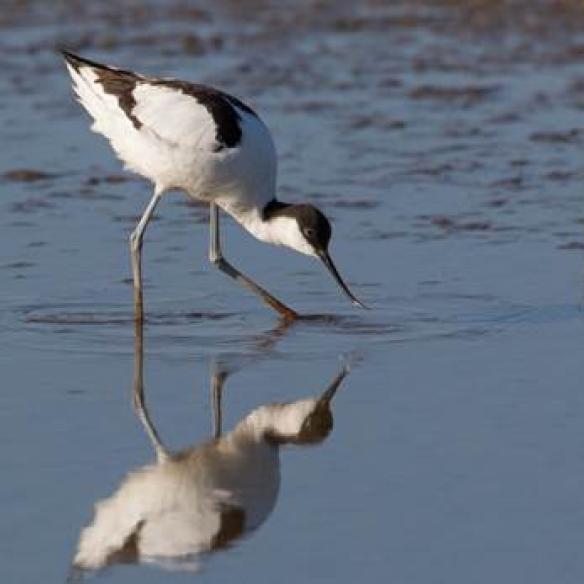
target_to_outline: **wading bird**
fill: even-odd
[[[199,569],[203,554],[224,548],[264,523],[275,506],[280,486],[280,447],[287,444],[312,445],[323,442],[331,431],[333,424],[331,401],[348,371],[346,366],[340,371],[321,395],[288,403],[263,405],[245,416],[229,433],[221,434],[221,392],[228,373],[217,368],[212,379],[216,407],[215,438],[177,453],[170,452],[163,444],[148,413],[144,400],[142,343],[140,335],[137,339],[133,398],[136,412],[156,451],[156,461],[131,472],[112,495],[96,504],[94,517],[89,525],[82,530],[73,564],[73,575],[81,576],[85,571],[99,570],[120,563],[155,563],[163,567],[195,571]]]
[[[332,230],[328,219],[312,204],[286,204],[276,199],[276,153],[270,131],[255,112],[238,98],[211,87],[174,79],[149,77],[97,63],[63,51],[78,100],[94,120],[92,130],[104,135],[126,167],[154,183],[154,193],[130,238],[136,320],[143,319],[141,252],[144,232],[164,192],[170,189],[182,189],[192,199],[208,203],[210,207],[210,239],[209,258],[218,268],[255,293],[285,319],[292,320],[300,316],[230,264],[223,256],[220,243],[219,208],[228,213],[259,241],[285,246],[321,260],[353,304],[364,307],[342,280],[328,252]]]

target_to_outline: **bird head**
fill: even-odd
[[[287,205],[278,211],[277,215],[273,219],[279,235],[279,243],[306,255],[318,258],[324,265],[342,290],[354,305],[366,308],[352,293],[341,277],[333,262],[328,250],[332,232],[331,224],[325,215],[315,206],[308,204],[299,204],[295,205]]]
[[[343,379],[348,374],[348,369],[344,368],[335,378],[326,390],[320,397],[301,400],[293,403],[281,404],[265,434],[265,438],[270,442],[277,445],[288,444],[306,445],[317,444],[325,440],[333,428],[333,418],[331,408],[331,402]]]

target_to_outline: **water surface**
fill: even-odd
[[[173,75],[218,85],[250,101],[272,128],[279,151],[281,199],[316,203],[334,220],[333,257],[352,288],[373,310],[353,309],[315,261],[256,242],[230,220],[225,221],[224,250],[228,258],[301,313],[319,316],[285,328],[252,296],[207,264],[207,209],[190,205],[179,192],[164,199],[145,238],[144,259],[146,309],[144,381],[149,410],[166,445],[177,450],[209,440],[213,431],[209,372],[218,360],[232,371],[223,396],[224,430],[261,405],[318,395],[345,360],[354,365],[333,403],[334,431],[315,448],[287,447],[281,453],[281,488],[273,511],[257,531],[200,560],[197,574],[147,565],[112,566],[105,577],[112,582],[226,581],[349,582],[364,578],[396,582],[582,582],[581,540],[584,524],[583,340],[582,67],[584,17],[576,4],[537,3],[541,11],[527,19],[520,2],[504,10],[499,3],[473,3],[474,10],[455,2],[365,3],[353,12],[305,1],[286,8],[278,3],[148,3],[148,9],[111,3],[49,6],[33,1],[7,10],[1,20],[0,153],[0,331],[2,460],[0,573],[4,582],[65,581],[81,530],[92,520],[94,502],[110,497],[128,472],[155,459],[131,405],[134,346],[127,238],[150,195],[150,186],[122,170],[103,139],[89,131],[87,118],[72,99],[66,75],[53,49],[62,43],[88,56],[147,73]]]

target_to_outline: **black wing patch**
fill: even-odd
[[[219,530],[210,542],[210,549],[215,550],[225,548],[234,540],[242,536],[245,530],[245,511],[238,507],[227,506],[220,510],[220,523]]]
[[[217,144],[215,151],[235,147],[240,143],[242,135],[239,110],[257,117],[256,113],[248,106],[237,98],[214,88],[205,85],[172,79],[159,79],[140,76],[130,71],[110,67],[78,56],[67,51],[62,51],[63,55],[67,62],[77,71],[84,66],[92,68],[97,76],[97,80],[103,87],[106,93],[116,96],[120,107],[138,131],[143,124],[133,113],[136,103],[133,93],[136,86],[142,83],[174,89],[192,97],[207,110],[215,123]]]
[[[132,113],[136,103],[133,93],[136,86],[143,78],[129,71],[112,68],[104,65],[78,56],[63,50],[64,59],[77,71],[84,66],[92,68],[97,76],[97,82],[103,86],[105,92],[117,97],[119,105],[122,110],[138,131],[143,125],[137,117]]]
[[[140,533],[145,523],[144,519],[136,525],[134,529],[127,537],[120,548],[110,552],[106,559],[105,565],[109,566],[119,564],[134,564],[138,562],[140,558],[139,543]]]
[[[251,115],[257,117],[256,113],[248,106],[235,97],[208,86],[172,79],[148,80],[151,85],[167,87],[178,90],[184,94],[192,97],[206,109],[215,123],[217,146],[214,151],[219,151],[223,149],[236,147],[241,142],[242,132],[240,122],[241,118],[237,108]]]

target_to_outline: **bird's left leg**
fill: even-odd
[[[219,216],[219,209],[213,201],[210,205],[210,239],[209,260],[222,271],[241,284],[258,295],[265,303],[279,313],[284,319],[290,321],[295,320],[300,316],[296,312],[285,305],[260,286],[229,263],[222,255],[220,241]]]
[[[169,456],[168,451],[162,442],[155,427],[151,420],[145,403],[144,394],[143,369],[143,326],[141,321],[136,321],[135,326],[135,351],[134,370],[133,389],[132,396],[134,409],[155,450],[159,462],[166,460]]]
[[[142,323],[143,317],[142,267],[142,246],[143,236],[146,228],[162,195],[162,190],[156,187],[154,194],[136,227],[130,236],[130,247],[134,288],[135,320]]]

